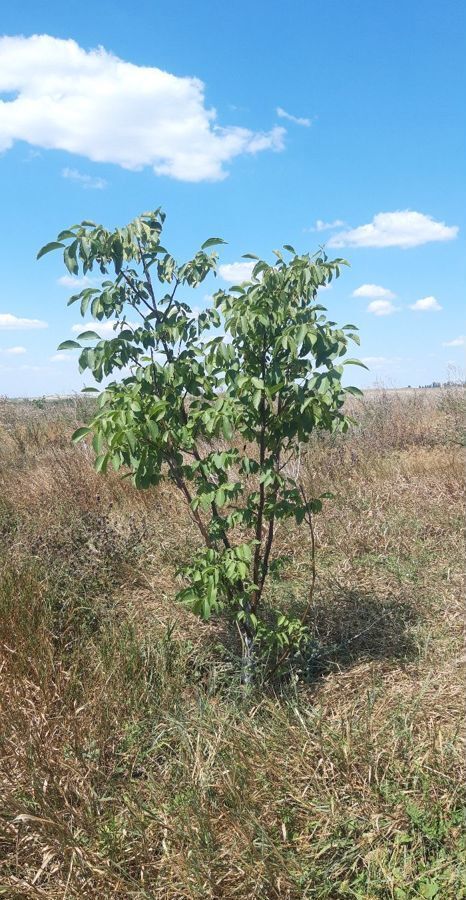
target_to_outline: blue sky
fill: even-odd
[[[465,181],[464,60],[465,6],[458,0],[396,0],[389,5],[365,0],[300,0],[236,3],[141,0],[137,5],[109,2],[71,4],[25,0],[2,8],[0,48],[0,267],[0,395],[37,395],[77,390],[84,384],[73,360],[57,357],[56,344],[70,336],[78,318],[65,304],[71,289],[58,281],[66,274],[58,254],[36,261],[37,250],[65,227],[86,217],[113,227],[161,204],[167,213],[165,244],[180,258],[187,257],[210,235],[225,237],[220,263],[228,267],[250,251],[270,258],[272,249],[288,242],[304,252],[326,242],[329,253],[346,257],[352,264],[337,284],[322,295],[333,319],[360,325],[361,353],[371,371],[352,370],[352,381],[364,386],[380,380],[392,386],[416,385],[447,378],[449,364],[464,370]],[[207,284],[194,302],[200,306],[213,284]],[[231,270],[225,267],[220,285],[225,286]]]

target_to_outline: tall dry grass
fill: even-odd
[[[239,686],[235,641],[220,623],[205,626],[173,603],[175,564],[190,552],[198,539],[183,508],[167,489],[137,493],[127,481],[95,475],[88,448],[69,444],[70,433],[89,413],[80,401],[40,406],[4,403],[0,411],[0,895],[10,898],[104,898],[261,898],[466,898],[463,776],[462,527],[463,467],[459,392],[424,392],[403,395],[388,391],[369,395],[353,410],[361,425],[343,438],[317,438],[300,464],[311,487],[336,494],[317,521],[318,579],[312,618],[315,649],[298,674],[245,697]],[[281,578],[270,583],[269,603],[299,608],[306,596],[310,564],[309,547],[288,522],[278,531],[278,550],[288,557]]]

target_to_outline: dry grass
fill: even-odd
[[[315,491],[332,490],[336,496],[318,520],[318,587],[312,616],[316,650],[302,675],[245,698],[239,689],[234,644],[217,623],[207,627],[173,604],[175,565],[198,540],[183,509],[167,489],[138,493],[126,481],[94,474],[88,449],[69,445],[69,434],[87,412],[79,403],[37,406],[5,403],[0,412],[0,896],[57,900],[271,898],[435,898],[445,900],[466,897],[466,843],[464,839],[462,609],[462,471],[460,394],[424,391],[404,396],[389,392],[370,395],[354,410],[362,425],[344,439],[317,439],[302,465]],[[310,551],[293,527],[284,525],[278,533],[279,549],[289,557],[283,580],[271,582],[269,602],[299,606],[306,595]]]

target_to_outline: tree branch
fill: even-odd
[[[127,283],[131,289],[145,306],[152,312],[156,311],[151,306],[143,296],[141,292],[125,270],[122,269],[120,273]]]
[[[265,547],[264,555],[262,565],[262,570],[260,582],[259,600],[261,598],[269,569],[269,560],[274,538],[275,512],[273,508],[271,515]],[[280,443],[275,452],[274,469],[277,476],[281,469],[280,465],[281,449]],[[281,393],[279,393],[277,405],[277,418],[279,418],[282,411],[282,398]],[[275,505],[277,498],[279,488],[277,487],[273,495],[273,504]]]
[[[198,510],[193,510],[191,505],[192,501],[192,496],[187,486],[182,478],[177,471],[174,462],[168,459],[169,468],[174,482],[187,501],[191,517],[198,527],[207,547],[212,549],[212,542],[209,535],[208,530],[203,522]]]
[[[309,527],[311,542],[311,580],[308,597],[308,601],[300,620],[301,626],[305,626],[312,608],[316,578],[315,545],[315,536],[312,517],[312,513],[302,485],[299,485],[299,489],[306,507],[306,521]],[[272,677],[288,657],[292,649],[291,643],[283,651],[276,663],[268,672],[268,677]]]

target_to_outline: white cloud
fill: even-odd
[[[42,329],[48,327],[48,323],[37,319],[21,318],[9,313],[0,313],[0,330],[23,330]]]
[[[381,299],[370,302],[367,308],[367,311],[377,316],[385,316],[390,315],[398,311],[399,307],[397,307],[389,300]]]
[[[330,247],[391,247],[410,248],[434,241],[445,241],[453,239],[458,235],[458,226],[448,226],[444,223],[434,220],[432,216],[409,210],[377,213],[370,223],[355,228],[340,232],[332,236],[329,242]]]
[[[410,305],[410,309],[417,311],[440,311],[442,307],[434,296],[428,296],[418,300],[413,304]]]
[[[49,358],[51,362],[57,363],[60,362],[65,362],[74,361],[76,357],[68,351],[69,352],[60,352],[53,355]]]
[[[369,369],[383,369],[397,364],[400,362],[400,358],[389,358],[381,356],[370,356],[362,358],[362,362],[367,365]]]
[[[337,219],[332,222],[326,222],[322,220],[318,219],[315,223],[314,227],[309,230],[313,231],[320,232],[337,228],[345,226],[344,220]]]
[[[443,341],[442,346],[447,347],[453,347],[464,346],[466,342],[466,338],[464,336],[460,336],[456,338],[455,338],[450,341],[444,342]]]
[[[237,284],[251,279],[253,269],[256,263],[253,261],[243,261],[227,264],[219,265],[219,275],[224,281]]]
[[[283,150],[285,129],[277,126],[263,133],[236,126],[223,127],[218,124],[216,110],[205,105],[204,84],[198,78],[176,76],[155,67],[135,65],[118,58],[101,47],[87,52],[73,40],[63,40],[47,35],[0,37],[0,92],[15,93],[16,97],[0,102],[0,152],[9,149],[17,139],[45,149],[59,149],[83,156],[96,162],[113,163],[132,170],[151,165],[156,174],[193,182],[222,179],[227,176],[226,166],[235,156],[269,150]]]
[[[27,352],[26,348],[22,346],[13,346],[8,348],[0,349],[0,353],[11,355],[21,355]]]
[[[375,299],[393,300],[396,296],[393,292],[379,285],[373,284],[364,284],[352,292],[352,296],[356,298]]]
[[[297,125],[305,127],[310,127],[312,123],[311,119],[303,117],[297,117],[289,113],[280,107],[276,107],[276,113],[278,117],[289,121]]]
[[[95,283],[95,279],[92,279],[87,276],[78,277],[70,275],[63,275],[57,279],[57,283],[62,286],[68,288],[77,289],[81,289],[90,286]]]
[[[108,183],[105,179],[84,174],[73,168],[64,168],[61,173],[63,178],[75,181],[81,184],[84,189],[94,189],[101,190],[106,188]]]
[[[119,329],[114,328],[116,321],[114,320],[108,320],[104,322],[90,321],[83,323],[78,323],[73,325],[71,329],[73,333],[78,334],[90,330],[94,331],[102,337],[117,337]],[[125,322],[125,327],[129,326],[133,328],[137,328],[138,324],[134,322]]]

